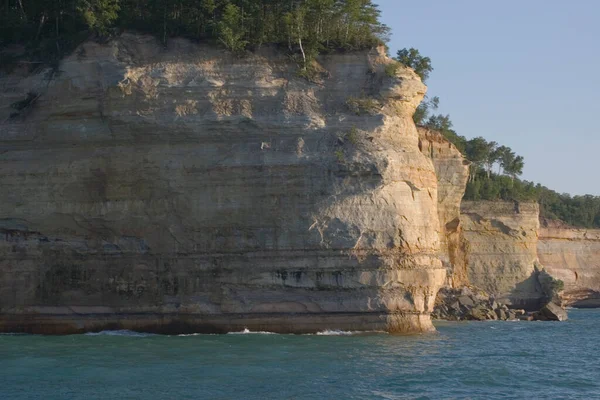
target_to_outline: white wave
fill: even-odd
[[[244,334],[277,334],[273,332],[259,331],[250,331],[249,329],[245,328],[243,331],[239,332],[229,332],[226,334],[239,334],[237,335]]]
[[[98,332],[88,332],[83,335],[90,336],[113,336],[134,337],[143,337],[154,336],[154,334],[147,333],[143,333],[127,330],[106,330]]]
[[[380,331],[353,331],[331,330],[325,330],[316,333],[317,336],[349,336],[353,335],[376,334],[384,334],[388,332]]]

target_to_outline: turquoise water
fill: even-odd
[[[504,322],[438,323],[439,334],[408,337],[382,334],[344,335],[334,332],[324,335],[231,334],[225,335],[168,336],[144,335],[125,332],[56,337],[0,335],[0,399],[325,399],[484,398],[488,399],[525,398],[579,399],[600,398],[600,310],[571,310],[569,321],[563,323],[541,322]]]

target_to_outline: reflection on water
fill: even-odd
[[[0,335],[0,399],[163,399],[167,398],[186,399],[254,399],[277,398],[303,399],[502,398],[592,398],[600,396],[600,385],[596,382],[600,374],[598,342],[600,329],[600,310],[571,310],[569,322],[561,323],[523,322],[437,323],[438,333],[433,335],[399,336],[378,333],[358,334],[350,332],[326,331],[319,335],[281,335],[246,332],[230,335],[196,335],[162,336],[123,331],[58,337],[11,335]]]

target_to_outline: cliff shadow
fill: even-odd
[[[550,302],[561,304],[562,302],[560,295],[564,288],[564,283],[560,280],[556,279],[545,270],[536,264],[534,270],[528,278],[516,284],[509,296],[513,308],[522,308],[528,311],[537,311]],[[600,292],[596,303],[600,304]]]

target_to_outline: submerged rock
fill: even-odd
[[[568,316],[566,310],[560,306],[556,304],[551,302],[544,306],[537,314],[539,320],[558,321],[564,321],[568,319]]]

